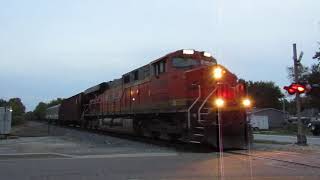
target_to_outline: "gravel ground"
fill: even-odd
[[[75,129],[56,126],[50,126],[50,136],[48,136],[48,126],[44,123],[30,121],[23,125],[13,129],[12,134],[20,137],[16,139],[0,140],[0,154],[29,153],[51,153],[73,155],[82,155],[117,154],[144,153],[168,153],[180,151],[173,148],[168,148],[146,143],[125,139],[92,133]],[[320,152],[320,146],[310,145],[312,146],[298,146],[294,144],[276,144],[267,142],[265,143],[254,143],[250,150],[257,151],[286,151],[306,153]]]
[[[11,134],[15,136],[24,137],[37,137],[48,136],[48,129],[46,124],[37,122],[29,121],[20,125],[12,127]]]
[[[39,122],[28,122],[22,126],[14,128],[12,135],[21,136],[16,139],[0,140],[0,154],[29,153],[55,153],[71,155],[88,155],[111,154],[145,153],[162,153],[175,152],[175,150],[150,144],[113,137],[91,133],[74,129],[55,126],[50,126],[50,136],[48,136],[47,125]]]

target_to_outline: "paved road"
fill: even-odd
[[[143,154],[129,154],[107,155],[76,157],[67,156],[53,157],[55,156],[47,157],[41,156],[37,157],[34,155],[29,159],[30,154],[23,157],[14,157],[0,160],[0,169],[1,179],[20,180],[41,180],[45,179],[56,180],[80,180],[85,179],[118,180],[176,180],[180,179],[189,180],[193,179],[202,180],[225,179],[241,179],[245,180],[252,179],[286,179],[291,180],[300,179],[313,179],[318,180],[320,177],[320,167],[318,168],[286,163],[268,159],[252,158],[247,156],[224,153],[223,164],[219,160],[218,153],[183,153],[179,154],[171,153],[145,153]],[[222,166],[224,171],[219,171]]]
[[[263,144],[261,148],[252,148],[249,153],[254,156],[246,156],[238,153],[248,153],[248,151],[237,151],[233,153],[224,153],[222,159],[219,159],[219,153],[212,152],[206,153],[178,151],[174,149],[156,146],[148,144],[118,138],[92,134],[91,133],[56,127],[53,132],[60,136],[40,137],[29,137],[0,141],[0,179],[11,180],[19,179],[26,180],[41,180],[45,179],[54,180],[79,180],[83,179],[124,180],[173,180],[184,179],[189,180],[194,179],[198,180],[229,179],[244,179],[242,180],[253,179],[320,179],[320,155],[319,151],[288,152],[287,144],[285,150],[280,151],[275,149],[269,148],[269,145]],[[30,132],[42,135],[37,132],[42,132],[43,127],[36,123],[32,123],[27,127],[21,130],[26,136]]]
[[[254,139],[257,140],[262,140],[273,141],[287,143],[285,142],[291,143],[295,143],[297,140],[296,136],[292,136],[278,135],[270,135],[254,134]],[[308,144],[313,145],[320,145],[320,137],[307,137]]]

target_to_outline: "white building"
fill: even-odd
[[[255,129],[265,129],[265,130],[277,128],[282,128],[287,123],[288,113],[277,109],[271,108],[264,108],[260,109],[254,109],[250,112],[249,113],[249,119],[251,123],[251,126]]]
[[[11,130],[11,126],[12,112],[11,108],[5,107],[0,107],[0,135],[5,135],[10,134]]]

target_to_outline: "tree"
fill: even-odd
[[[313,59],[317,59],[319,62],[320,65],[320,47],[318,52],[317,50],[313,58]],[[320,43],[319,44],[320,46]]]
[[[300,75],[299,79],[299,83],[314,84],[320,84],[320,49],[319,47],[319,51],[315,53],[313,59],[317,59],[319,63],[318,64],[314,64],[310,67],[303,66],[302,64],[299,64],[298,68],[298,72]],[[302,96],[302,108],[312,108],[316,107],[316,108],[320,109],[320,89],[312,89],[312,91],[306,94],[306,97]],[[288,67],[288,75],[289,79],[293,82],[295,82],[294,78],[294,74],[293,67]]]
[[[319,63],[315,63],[309,68],[305,68],[306,72],[305,70],[302,74],[302,76],[303,82],[313,85],[314,84],[320,84],[320,49],[319,47],[319,51],[315,53],[313,59],[317,59]],[[316,108],[320,109],[320,89],[318,88],[314,88],[309,92],[307,93],[302,102],[302,107],[309,108]],[[290,77],[290,72],[289,75]]]
[[[29,111],[25,113],[24,118],[26,121],[34,120],[35,119],[34,114],[32,111]]]
[[[61,104],[61,103],[63,100],[63,98],[56,98],[58,99],[51,100],[47,105],[47,107],[51,107],[56,105]]]
[[[0,107],[8,106],[7,105],[7,101],[3,99],[0,99]]]
[[[313,58],[314,59],[318,60],[318,64],[313,64],[311,67],[311,69],[307,77],[308,83],[311,84],[320,84],[320,48],[319,46],[319,50],[315,52],[315,54]],[[310,97],[310,104],[314,107],[318,108],[320,111],[320,88],[314,88],[314,89],[306,95],[309,97]],[[319,44],[320,46],[320,43]]]
[[[284,96],[281,91],[279,87],[274,84],[276,83],[269,81],[265,82],[263,81],[259,81],[255,82],[249,81],[247,84],[248,90],[248,94],[253,98],[255,102],[255,106],[258,108],[272,108],[281,109],[282,105],[282,99]]]
[[[23,122],[24,118],[25,111],[25,107],[22,102],[20,98],[12,98],[7,102],[7,106],[10,106],[12,109],[12,124],[15,125]]]
[[[38,120],[44,120],[45,118],[47,106],[47,104],[43,102],[40,102],[36,107],[34,111],[33,110],[34,115],[33,113],[35,119]]]
[[[20,98],[11,98],[10,100],[9,98],[8,105],[12,108],[13,112],[12,114],[13,116],[16,115],[20,116],[23,115],[25,112],[25,107],[22,102]]]
[[[49,103],[41,102],[40,101],[33,112],[32,117],[37,120],[44,120],[46,115],[46,112],[47,108],[60,104],[63,100],[62,98],[52,99]]]
[[[299,82],[305,82],[307,81],[307,77],[309,74],[309,67],[305,66],[301,64],[299,64],[298,69],[298,74],[300,74],[299,78]],[[294,70],[295,69],[291,66],[287,68],[288,74],[289,81],[290,80],[292,80],[290,81],[295,82]]]
[[[311,66],[311,70],[307,77],[307,80],[309,84],[320,84],[320,70],[319,65],[315,64]],[[320,109],[320,89],[318,88],[313,88],[311,92],[307,93],[307,96],[310,97],[309,103],[310,103],[312,107],[318,107],[316,108]]]

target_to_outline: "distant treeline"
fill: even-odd
[[[62,102],[63,98],[59,98],[52,100],[48,103],[43,102],[39,102],[38,104],[32,113],[32,119],[37,120],[43,120],[45,119],[46,111],[47,108],[60,104]]]
[[[3,99],[0,99],[0,107],[11,107],[12,109],[12,125],[15,125],[21,123],[25,120],[25,107],[20,98],[12,98],[7,101]]]
[[[34,110],[34,111],[25,112],[26,109],[20,98],[12,98],[7,101],[3,99],[0,99],[0,107],[11,107],[12,109],[12,126],[20,124],[26,121],[27,120],[41,120],[45,119],[45,115],[46,111],[47,108],[55,105],[60,104],[63,99],[62,98],[58,98],[50,101],[49,103],[41,102],[38,104]]]

